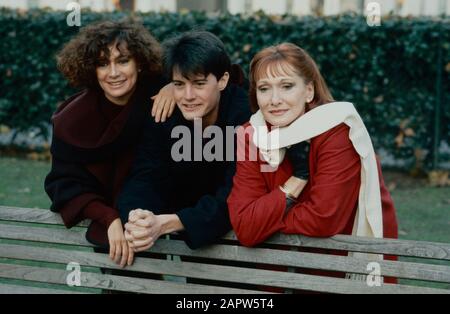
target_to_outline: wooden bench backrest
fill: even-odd
[[[160,238],[149,251],[149,256],[136,258],[134,265],[126,269],[138,273],[141,278],[132,277],[127,273],[119,275],[98,273],[98,268],[116,270],[120,268],[110,261],[107,254],[93,252],[93,246],[85,240],[86,222],[70,230],[64,229],[60,216],[48,210],[6,207],[0,207],[0,278],[33,282],[56,284],[50,291],[67,292],[66,278],[69,273],[64,267],[73,261],[83,267],[81,286],[97,289],[146,293],[259,293],[268,288],[282,288],[288,291],[297,290],[338,293],[450,293],[450,244],[403,240],[365,238],[340,235],[329,238],[313,238],[297,235],[276,235],[257,248],[247,248],[239,245],[233,232],[228,233],[219,244],[192,251],[179,239]],[[382,276],[410,279],[443,284],[436,288],[414,286],[406,284],[371,286],[366,282],[323,276],[323,270],[368,275],[374,270],[368,265],[375,260],[310,252],[299,252],[303,250],[319,249],[348,251],[413,257],[421,259],[413,262],[399,261],[377,261]],[[0,291],[19,291],[21,287],[13,285],[0,281]],[[321,271],[320,275],[297,273],[298,269]],[[24,291],[45,291],[50,290],[42,287],[24,287]],[[170,280],[147,279],[155,274],[163,275]],[[440,265],[424,263],[428,260],[437,260]],[[183,278],[190,278],[189,282],[197,283],[185,283]],[[59,266],[51,267],[46,263],[52,263]],[[79,292],[87,291],[74,289]]]

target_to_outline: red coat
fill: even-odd
[[[357,208],[360,185],[360,176],[361,164],[360,159],[349,138],[349,126],[341,124],[311,140],[309,160],[310,170],[310,179],[298,199],[298,203],[291,208],[288,213],[284,215],[286,203],[285,194],[278,188],[292,176],[292,166],[287,157],[275,172],[261,172],[260,168],[265,162],[258,157],[258,161],[238,161],[234,184],[228,202],[231,222],[234,230],[240,242],[246,246],[252,246],[262,242],[276,232],[288,234],[300,234],[316,237],[327,237],[339,234],[351,234]],[[377,159],[379,173],[383,218],[384,237],[391,238],[397,238],[397,221],[393,202],[382,177],[380,165]],[[245,145],[245,149],[249,149],[249,135],[237,145]],[[251,127],[248,122],[244,127]]]

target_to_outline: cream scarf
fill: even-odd
[[[383,222],[378,170],[374,151],[369,134],[360,116],[352,103],[344,102],[334,102],[319,106],[303,115],[287,127],[273,129],[270,133],[260,110],[251,116],[250,123],[254,129],[253,142],[260,150],[262,156],[272,167],[276,167],[283,161],[287,147],[300,142],[308,140],[323,133],[340,124],[344,123],[350,127],[349,137],[361,160],[361,183],[359,193],[358,207],[353,228],[352,234],[358,236],[383,238]],[[367,258],[371,256],[367,254],[353,254],[351,255]]]

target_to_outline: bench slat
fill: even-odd
[[[253,248],[229,245],[217,245],[195,250],[189,249],[182,241],[159,239],[149,251],[156,253],[207,258],[255,263],[263,261],[267,264],[316,269],[368,274],[372,271],[366,269],[370,261],[347,257],[322,254],[290,251],[283,251],[280,255],[280,250]],[[45,228],[4,225],[0,228],[0,238],[24,240],[77,245],[92,247],[90,243],[84,239],[83,231],[77,231],[61,229],[49,229]],[[450,266],[388,261],[378,261],[381,271],[381,275],[401,278],[450,283]]]
[[[175,255],[188,256],[254,263],[261,263],[262,259],[267,264],[304,268],[345,272],[349,272],[363,274],[370,274],[371,270],[367,270],[367,265],[374,260],[367,260],[349,257],[314,253],[255,248],[248,248],[240,246],[224,245],[216,245],[194,250],[189,249],[182,241],[159,239],[151,249],[150,252]],[[406,262],[388,261],[378,261],[382,276],[450,283],[450,266],[426,264]]]
[[[284,288],[307,290],[320,292],[343,293],[365,293],[369,294],[390,293],[401,293],[416,294],[429,293],[450,294],[450,290],[385,284],[379,287],[370,287],[363,282],[350,280],[275,271],[216,265],[212,265],[145,258],[137,257],[133,266],[126,268],[131,271],[161,274],[237,283],[243,283]],[[89,266],[116,269],[121,269],[111,262],[106,254],[73,251],[50,248],[43,249],[32,247],[25,247],[18,245],[0,244],[0,256],[8,258],[67,264],[71,262],[76,262],[83,266]]]
[[[427,258],[432,259],[437,259],[450,260],[450,244],[419,241],[391,239],[379,239],[349,236],[347,235],[338,235],[328,238],[315,238],[299,235],[291,235],[277,234],[265,242],[265,244],[282,245],[287,245],[295,247],[302,247],[331,249],[360,252]],[[62,224],[62,220],[58,214],[44,209],[33,209],[12,207],[0,206],[0,220],[24,222],[36,222],[50,224]],[[223,238],[228,240],[237,241],[236,236],[232,231]],[[87,222],[83,222],[81,226],[87,226]]]
[[[0,238],[15,240],[24,240],[29,241],[73,245],[93,247],[94,246],[85,239],[85,230],[77,231],[79,230],[54,229],[30,226],[30,227],[0,224]]]
[[[390,239],[385,238],[381,239],[343,235],[337,235],[327,238],[317,238],[300,235],[293,235],[277,234],[264,242],[265,244],[282,245],[287,245],[297,247],[319,248],[348,251],[381,254],[401,256],[425,258],[430,259],[435,259],[450,260],[450,244],[408,240]],[[225,235],[224,239],[233,240],[237,240],[236,235],[233,233]]]
[[[51,211],[47,209],[31,208],[24,208],[5,206],[0,206],[0,220],[12,221],[23,222],[42,223],[56,225],[64,225],[60,215]],[[82,226],[87,227],[89,222],[82,222],[77,226]]]
[[[17,285],[7,284],[0,283],[0,294],[87,294],[76,291],[61,290],[55,289],[51,289],[36,287],[21,286]]]
[[[85,272],[81,272],[80,281],[82,287],[104,289],[116,291],[129,292],[144,293],[148,294],[152,293],[175,294],[205,294],[209,293],[220,294],[261,294],[261,291],[217,287],[194,284],[183,284],[159,280],[101,274]],[[63,270],[29,266],[5,264],[0,264],[0,277],[12,279],[19,279],[29,281],[66,285],[66,276],[70,273]]]

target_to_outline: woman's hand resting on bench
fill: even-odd
[[[126,240],[122,225],[120,218],[118,218],[111,223],[108,229],[108,237],[110,249],[110,258],[116,263],[123,267],[126,265],[130,266],[133,262],[134,257],[134,253],[133,249],[129,246],[129,242]]]

